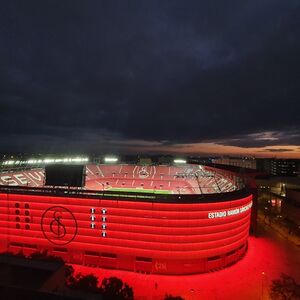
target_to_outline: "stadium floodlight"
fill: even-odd
[[[80,163],[87,162],[90,160],[86,157],[67,157],[63,158],[59,158],[55,159],[49,158],[42,160],[41,162],[48,164],[49,163]]]
[[[174,163],[177,164],[186,164],[187,161],[183,159],[174,159]]]
[[[118,158],[114,157],[105,157],[104,160],[105,163],[114,163],[118,161]]]
[[[22,161],[20,160],[9,160],[2,162],[2,165],[15,165],[26,164],[31,165],[42,164],[61,163],[79,163],[88,162],[89,160],[89,158],[85,157],[68,157],[64,158],[52,158],[38,159],[34,159],[34,158]]]
[[[4,163],[7,165],[12,165],[16,162],[13,160],[9,160]]]
[[[36,164],[37,162],[38,161],[34,159],[31,159],[27,160],[27,163],[30,164]]]
[[[47,164],[48,163],[54,163],[55,161],[56,160],[49,158],[47,158],[42,161]]]
[[[76,158],[71,158],[71,162],[83,162],[84,161],[83,158],[79,157],[74,157]]]

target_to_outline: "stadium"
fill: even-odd
[[[74,189],[67,186],[49,185],[45,179],[45,166],[3,170],[0,174],[0,252],[22,253],[27,256],[33,253],[47,250],[49,254],[61,257],[68,263],[154,274],[180,275],[210,272],[232,265],[242,258],[247,250],[247,240],[249,233],[252,198],[251,194],[237,174],[209,166],[190,164],[168,165],[137,165],[113,163],[107,164],[88,163],[84,165],[83,187]]]

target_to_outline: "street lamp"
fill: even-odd
[[[263,270],[261,273],[262,277],[261,292],[261,299],[263,300],[264,296],[263,298],[264,294],[264,285],[265,273]]]

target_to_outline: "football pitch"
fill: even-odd
[[[153,189],[149,189],[133,188],[117,188],[116,187],[108,189],[108,191],[124,192],[135,193],[145,193],[162,194],[172,194],[172,191],[170,190]]]

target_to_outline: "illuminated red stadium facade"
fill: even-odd
[[[50,187],[44,186],[44,173],[42,168],[0,174],[0,252],[23,252],[26,256],[45,249],[50,254],[62,257],[66,262],[108,268],[113,268],[141,272],[161,274],[187,274],[207,272],[231,265],[243,257],[247,249],[247,240],[249,232],[252,196],[240,183],[239,178],[232,173],[200,165],[168,166],[98,165],[86,165],[86,186],[83,190]]]

